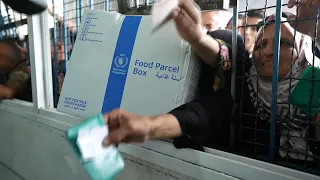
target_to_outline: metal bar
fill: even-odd
[[[279,58],[280,52],[279,54],[280,48],[281,27],[282,7],[282,0],[277,0],[276,7],[275,31],[274,36],[275,34],[274,41],[274,52],[273,67],[272,88],[272,100],[271,117],[270,136],[269,155],[269,159],[270,161],[274,161],[275,157],[275,140],[276,130],[277,110],[277,97],[278,77],[278,72]]]
[[[254,11],[263,10],[275,8],[278,6],[276,5],[274,6],[266,6],[262,8],[254,8]],[[248,11],[240,11],[237,13],[245,13]],[[286,6],[289,4],[285,3],[287,4],[281,4],[281,6]]]
[[[289,97],[291,96],[292,88],[294,88],[294,86],[292,86],[292,73],[294,58],[293,60],[295,50],[294,46],[296,45],[293,45],[291,53],[291,61],[290,66],[289,79],[290,77],[289,82]],[[293,115],[290,110],[292,107],[292,106],[289,102],[288,104],[289,114],[287,122],[288,120],[288,122],[292,121],[292,117]],[[297,30],[297,23],[295,23],[294,27],[293,25],[294,30],[294,34],[293,37],[294,41],[295,41],[297,33],[296,28]],[[287,137],[290,137],[290,131],[288,131],[285,133]],[[297,6],[296,11],[297,16],[299,13],[299,9]]]
[[[237,34],[238,20],[238,8],[237,5],[234,9],[233,7],[233,17],[232,36],[232,66],[231,85],[231,92],[233,100],[235,101],[236,95],[235,96],[236,90],[236,76],[237,68],[236,70],[237,64],[237,58],[236,60],[237,54],[237,38],[238,32]],[[230,128],[230,147],[233,148],[234,148],[235,142],[234,136],[235,138],[234,130],[235,128],[231,123]],[[237,0],[237,4],[238,2],[240,0]]]
[[[76,21],[77,31],[79,31],[80,22],[81,10],[80,12],[81,4],[81,0],[76,0]]]
[[[5,7],[7,14],[8,21],[11,25],[10,12],[9,14],[9,9],[8,5],[5,4]],[[15,37],[16,36],[16,32],[14,28],[10,28],[9,31],[12,31],[12,35]]]
[[[254,126],[254,128],[257,130],[254,130],[254,142],[256,142],[258,141],[258,137],[257,136],[259,131],[257,131],[258,127],[258,122],[260,121],[261,113],[259,113],[259,115],[255,117]],[[259,67],[255,69],[257,69],[257,79],[256,86],[258,87],[259,85],[260,79],[263,75],[260,74],[260,67],[261,57],[261,52],[262,48],[259,48],[259,63],[258,61]],[[268,0],[265,0],[265,6],[264,4],[265,10],[264,8],[263,18],[262,23],[263,21],[264,26],[261,27],[262,35],[262,40],[264,37],[264,29],[266,25],[266,11]],[[260,104],[260,100],[258,95],[256,103],[259,104]],[[258,93],[259,95],[259,88],[256,89],[256,90],[257,95]],[[255,152],[257,151],[257,147],[256,146],[254,150]],[[251,58],[252,56],[254,54],[251,54]],[[253,76],[252,73],[251,76]]]
[[[57,36],[56,31],[57,29],[56,24],[56,20],[55,5],[54,0],[52,0],[53,10],[53,15],[54,23],[53,32],[52,43],[54,52],[53,63],[53,67],[51,71],[52,71],[53,79],[53,93],[54,107],[56,107],[58,102],[58,82],[57,71],[58,67],[57,50]]]
[[[40,108],[53,108],[52,85],[52,73],[50,56],[50,40],[48,28],[48,15],[47,10],[43,12],[36,15],[28,16],[28,32],[29,50],[31,69],[32,86],[32,90],[34,110],[37,114]]]
[[[310,129],[310,119],[312,123],[312,117],[310,117],[312,108],[314,102],[313,101],[314,93],[315,95],[314,89],[315,85],[315,81],[311,81],[310,95],[309,100],[309,109],[308,107],[309,118],[307,120],[307,129]],[[319,20],[318,22],[319,14],[319,8],[317,8],[316,13],[315,26],[314,39],[313,37],[314,44],[312,46],[312,52],[316,52],[316,41],[318,37],[318,28]],[[315,70],[314,66],[315,60],[315,54],[313,54],[312,63],[313,68],[312,69],[312,79],[315,79]],[[308,159],[309,144],[310,144],[308,139],[304,139],[306,140],[306,147],[307,147],[305,151],[306,155],[305,154],[305,159]]]
[[[79,18],[81,24],[82,12],[82,0],[79,0]],[[80,24],[79,25],[80,27]]]
[[[109,0],[104,0],[105,10],[106,11],[110,11],[110,9],[109,4],[110,6]]]
[[[22,22],[22,18],[21,17],[20,19],[16,17],[22,14],[15,12],[11,13],[13,14],[14,26],[13,28],[17,36],[19,36],[18,31],[17,33],[17,28],[23,25],[20,23]]]
[[[69,34],[67,25],[66,21],[68,20],[66,18],[67,14],[65,10],[66,10],[66,0],[63,0],[63,21],[64,37],[64,52],[65,60],[64,65],[66,70],[67,66],[66,68],[66,61],[70,60],[69,59],[68,54],[68,40]]]
[[[89,5],[90,9],[94,9],[93,6],[94,3],[93,0],[89,0]]]
[[[2,2],[0,0],[1,5],[0,3],[0,31],[1,29],[0,36],[1,40],[3,35],[2,31],[5,33],[5,37],[6,35],[6,31],[5,30],[3,31],[2,26],[4,29],[4,22],[1,10],[2,6]]]
[[[238,9],[237,5],[234,9],[233,7],[233,18],[232,35],[232,70],[231,87],[231,91],[233,99],[235,100],[236,84],[236,70],[237,64],[236,66],[237,61],[236,56],[237,58],[237,46],[238,22]],[[237,0],[237,4],[238,2],[240,0]]]

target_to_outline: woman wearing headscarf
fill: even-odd
[[[306,138],[313,138],[313,127],[309,127],[308,120],[308,116],[293,105],[289,105],[288,100],[290,94],[297,84],[303,73],[309,65],[319,66],[320,61],[317,57],[313,57],[311,46],[312,42],[310,37],[295,31],[288,23],[282,23],[281,28],[279,64],[279,74],[277,97],[277,113],[278,117],[277,122],[276,143],[276,147],[279,147],[279,155],[283,158],[288,157],[295,160],[301,160],[314,161],[313,152],[316,152],[319,145],[312,142],[307,142]],[[243,104],[244,110],[242,113],[242,125],[248,130],[243,130],[244,137],[243,141],[251,141],[245,146],[241,145],[242,149],[246,149],[247,152],[259,152],[267,156],[269,141],[269,132],[262,132],[270,129],[272,94],[272,81],[273,69],[275,25],[273,24],[276,16],[272,15],[266,21],[267,25],[260,28],[255,44],[253,55],[253,64],[245,76],[248,89],[250,102]],[[248,107],[250,103],[253,105],[255,113],[258,117],[253,117],[247,114],[255,114]],[[287,20],[285,13],[280,21],[284,22]],[[246,96],[241,97],[246,101]],[[252,143],[259,144],[254,146]]]
[[[104,145],[115,144],[122,142],[144,142],[151,139],[176,138],[173,144],[178,148],[190,147],[200,150],[203,145],[215,148],[228,148],[229,138],[229,122],[230,118],[234,124],[238,124],[239,136],[236,152],[247,155],[255,154],[268,155],[270,121],[271,117],[272,82],[274,50],[274,17],[266,19],[270,24],[260,29],[253,54],[253,62],[248,61],[248,54],[243,50],[244,44],[241,38],[237,36],[237,53],[236,62],[231,62],[232,48],[232,32],[224,30],[211,32],[207,35],[197,34],[195,30],[201,28],[201,22],[194,20],[198,18],[192,11],[192,7],[186,12],[181,4],[173,14],[178,31],[183,38],[190,43],[192,47],[202,60],[212,66],[204,66],[203,73],[200,83],[200,91],[205,92],[195,100],[179,107],[166,114],[153,117],[135,115],[119,110],[112,111],[104,116],[110,130],[110,134],[104,141]],[[306,123],[306,116],[295,107],[287,105],[289,95],[299,80],[288,78],[291,77],[299,78],[310,63],[308,62],[312,56],[310,38],[305,35],[295,33],[288,23],[281,24],[281,33],[279,67],[277,126],[276,147],[281,146],[277,154],[283,158],[287,157],[299,161],[303,160],[314,161],[313,154],[318,145],[307,143],[304,139],[310,136],[310,129]],[[236,95],[234,100],[231,95],[231,71],[232,63],[236,63],[236,72],[239,77],[236,81]],[[195,42],[203,44],[202,49],[194,45]],[[314,61],[319,63],[318,58]]]

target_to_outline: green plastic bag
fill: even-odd
[[[80,124],[69,129],[67,133],[67,138],[71,144],[76,153],[76,154],[81,161],[84,167],[88,173],[92,180],[110,180],[114,179],[119,172],[124,168],[124,162],[119,152],[115,146],[111,146],[106,149],[108,150],[103,150],[99,155],[93,158],[84,158],[79,145],[78,140],[78,136],[81,131],[85,130],[91,131],[89,130],[95,131],[95,128],[102,128],[106,126],[104,122],[102,114],[101,113],[87,119]]]
[[[301,78],[294,89],[290,95],[289,99],[289,103],[295,105],[306,114],[309,114],[313,117],[317,115],[320,103],[319,101],[320,99],[320,69],[315,67],[308,67],[303,74]],[[311,115],[310,113],[310,107],[311,108]]]

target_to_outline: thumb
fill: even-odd
[[[111,132],[103,141],[103,146],[116,145],[117,145],[122,142],[126,138],[127,134],[127,133],[124,128],[119,127],[119,129],[117,129]]]
[[[176,20],[178,17],[181,10],[181,8],[179,7],[175,7],[177,8],[173,9],[171,13],[169,18]]]

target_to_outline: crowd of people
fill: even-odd
[[[32,102],[32,98],[31,75],[28,51],[28,36],[22,41],[18,38],[10,37],[3,38],[0,42],[0,99],[12,99],[14,98],[30,102]],[[53,75],[52,73],[53,81],[58,86],[54,90],[59,97],[61,91],[66,71],[66,60],[71,54],[73,45],[75,41],[76,35],[76,25],[72,21],[65,23],[67,27],[66,28],[68,33],[65,38],[64,32],[63,22],[63,18],[58,15],[55,15],[56,21],[55,28],[51,28],[49,31],[50,37],[50,42],[52,69]],[[49,14],[53,16],[53,11],[49,9]],[[66,38],[67,42],[63,43]],[[67,48],[65,48],[65,43],[67,46]]]
[[[199,85],[199,93],[197,98],[191,102],[183,105],[166,114],[152,117],[136,115],[117,109],[105,114],[104,118],[110,129],[110,134],[104,141],[104,145],[117,144],[124,142],[143,142],[154,139],[174,138],[174,144],[176,148],[190,148],[202,151],[204,146],[227,151],[251,157],[253,153],[265,157],[269,155],[270,127],[272,96],[272,83],[275,31],[275,15],[265,14],[264,10],[250,10],[244,14],[239,14],[238,19],[237,51],[235,59],[237,76],[235,97],[231,96],[232,48],[232,18],[227,22],[221,22],[221,14],[218,10],[202,13],[202,18],[195,8],[192,0],[183,0],[180,4],[172,13],[172,18],[181,37],[190,44],[203,63]],[[320,159],[319,125],[308,123],[310,119],[307,114],[296,107],[288,104],[288,97],[306,68],[314,62],[320,61],[317,57],[311,58],[305,54],[311,52],[312,38],[316,40],[315,45],[320,48],[320,38],[315,38],[316,21],[291,21],[296,19],[316,17],[317,9],[320,5],[320,0],[301,0],[297,17],[289,13],[282,13],[281,35],[279,47],[280,52],[279,61],[277,103],[277,114],[276,135],[277,159],[284,159],[319,169]],[[27,56],[15,41],[3,40],[0,45],[0,99],[11,99],[23,94],[26,85],[30,80],[30,69],[27,64]],[[57,40],[58,65],[66,59],[64,49],[71,51],[71,47],[65,48],[63,41]],[[66,70],[58,67],[57,73],[59,77],[63,78]],[[320,113],[316,116],[311,118],[311,122],[320,122]],[[295,4],[296,0],[290,0],[287,7],[292,8]],[[235,126],[235,130],[231,129],[230,125]],[[316,139],[310,142],[306,139]],[[61,90],[63,80],[59,86]],[[230,144],[232,138],[234,143]]]

